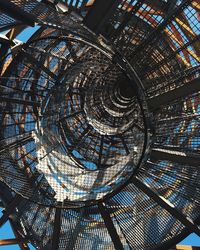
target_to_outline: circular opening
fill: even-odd
[[[27,109],[26,117],[21,112],[21,118],[24,118],[24,132],[32,131],[30,146],[33,150],[27,154],[29,158],[36,158],[33,163],[26,161],[25,167],[26,144],[20,146],[15,149],[21,160],[20,170],[26,168],[32,173],[31,178],[34,180],[30,186],[46,198],[39,202],[45,203],[48,199],[53,200],[55,204],[71,202],[75,204],[88,204],[93,201],[100,199],[113,192],[127,181],[139,165],[145,146],[145,136],[146,131],[144,117],[134,84],[116,63],[112,62],[109,55],[100,48],[78,38],[68,37],[56,38],[51,37],[33,41],[26,45],[23,54],[19,57],[14,69],[15,74],[19,69],[24,73],[20,76],[20,85],[23,95],[19,98],[24,99],[29,98],[29,102],[34,102],[38,105],[19,104],[19,110]],[[16,190],[24,196],[39,201],[39,198],[28,190]],[[27,96],[25,89],[31,90],[31,97]],[[12,137],[19,136],[20,131],[16,130]],[[25,151],[22,156],[21,150],[22,146]],[[17,106],[12,105],[13,111]],[[15,154],[10,158],[16,158]],[[17,186],[11,186],[15,190]]]

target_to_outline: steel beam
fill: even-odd
[[[160,34],[170,22],[174,20],[179,14],[183,12],[186,7],[191,3],[191,0],[185,0],[175,9],[173,9],[169,12],[164,21],[160,23],[157,27],[153,29],[151,33],[142,41],[140,45],[138,45],[138,46],[133,54],[133,56],[134,56],[142,51],[146,46],[150,44],[154,41],[155,41],[155,38],[158,38]]]
[[[3,139],[5,140],[0,141],[0,153],[1,153],[7,150],[16,148],[17,147],[20,145],[24,144],[33,140],[34,140],[33,135],[32,137],[32,133],[27,133],[23,134],[19,136],[16,137],[18,138],[13,138],[17,140],[8,139],[10,140]],[[8,142],[8,143],[6,142],[7,140]]]
[[[0,36],[0,43],[5,44],[10,46],[15,44],[14,43],[14,42],[10,40],[5,36],[1,36],[1,33]]]
[[[153,111],[159,109],[161,105],[166,105],[180,98],[185,97],[192,94],[197,92],[200,91],[200,78],[195,78],[197,79],[194,79],[188,83],[186,83],[180,87],[157,96],[147,100],[149,108]]]
[[[15,221],[11,220],[10,219],[10,223],[13,230],[13,232],[17,240],[19,241],[18,244],[21,250],[30,250],[30,249],[27,243],[28,243],[28,239],[26,242],[26,239],[22,237],[22,235],[18,232],[19,228],[20,228],[22,232],[24,230],[21,228],[20,227],[20,223],[16,223]]]
[[[0,227],[1,227],[6,223],[9,218],[10,215],[14,212],[17,205],[22,201],[22,197],[18,195],[16,195],[13,199],[8,205],[3,212],[3,216],[0,219]]]
[[[14,42],[8,39],[7,37],[0,34],[0,44],[1,48],[0,53],[0,59],[2,62],[8,52],[9,48],[14,45]],[[2,65],[1,64],[0,68],[3,68],[3,62]]]
[[[53,231],[52,244],[52,248],[50,249],[54,250],[58,250],[59,248],[59,238],[61,227],[61,208],[56,208],[55,214],[54,227]]]
[[[118,27],[114,32],[113,36],[116,37],[121,33],[128,23],[129,23],[133,16],[133,12],[135,14],[140,9],[144,2],[144,0],[139,0],[141,1],[138,1],[136,5],[135,5],[133,10],[129,12],[126,12],[125,14],[125,18],[124,16],[123,20]],[[132,2],[133,4],[133,1]]]
[[[45,66],[44,65],[44,61],[39,61],[30,54],[28,53],[24,50],[23,49],[22,54],[26,57],[27,57],[30,62],[34,65],[34,68],[32,69],[37,70],[35,69],[39,70],[39,72],[40,74],[42,70],[43,71],[54,80],[57,82],[57,76]],[[26,65],[26,62],[25,63]]]
[[[117,250],[122,250],[124,249],[122,243],[118,234],[112,220],[110,216],[110,214],[104,203],[100,202],[99,201],[98,206],[99,210],[102,217],[104,221],[105,225],[112,240],[115,248]]]
[[[200,36],[200,35],[199,35],[195,36],[196,37],[190,39],[189,41],[179,48],[175,50],[171,51],[170,55],[167,56],[163,58],[158,62],[157,62],[152,66],[147,69],[145,73],[145,75],[146,77],[146,74],[153,73],[157,70],[156,69],[160,68],[166,64],[166,62],[170,62],[172,59],[178,57],[176,56],[185,49],[186,49],[190,46],[193,46],[198,40],[199,42]]]
[[[149,185],[144,183],[141,181],[140,181],[138,177],[133,177],[132,182],[134,185],[142,191],[149,197],[154,200],[157,204],[163,208],[168,212],[174,217],[178,220],[191,232],[196,233],[199,237],[200,235],[200,229],[197,224],[194,223],[191,219],[180,212],[174,205],[151,189]]]
[[[1,73],[5,65],[5,61],[4,60],[8,52],[9,48],[10,48],[8,44],[1,44],[0,59],[2,63],[1,62],[0,69],[0,76],[1,74]]]
[[[167,8],[167,14],[170,14],[171,11],[174,10],[177,4],[177,0],[172,0],[170,1],[165,4],[166,6],[165,7],[165,11]]]
[[[7,31],[10,29],[14,28],[15,26],[22,25],[20,22],[14,22],[16,23],[7,24],[9,25],[0,26],[0,32]]]
[[[170,149],[154,148],[153,148],[150,156],[151,160],[166,160],[185,165],[188,165],[196,167],[200,167],[200,156],[199,154],[183,152]]]
[[[79,139],[75,139],[74,143],[70,148],[70,152],[71,152],[75,149],[79,147],[83,141],[86,135],[91,131],[91,127],[89,126],[86,128],[85,129],[81,134]]]
[[[35,106],[40,106],[39,102],[35,102],[27,100],[18,99],[9,97],[1,96],[0,95],[0,100],[3,102],[11,103],[15,103],[24,105]]]
[[[79,110],[79,111],[72,113],[68,115],[64,116],[57,121],[60,122],[61,122],[73,117],[78,115],[84,112],[84,110]],[[46,112],[45,114],[44,118],[46,116]],[[55,115],[55,112],[54,113]]]
[[[101,161],[103,148],[104,140],[104,135],[101,135],[100,146],[99,151],[98,164],[99,169],[101,166]]]
[[[106,25],[110,24],[109,23],[109,18],[112,17],[112,16],[116,10],[117,6],[120,4],[121,0],[96,0],[84,19],[83,22],[87,27],[97,34],[104,33]]]
[[[35,24],[35,18],[31,13],[27,13],[21,8],[17,5],[13,3],[9,0],[1,0],[0,3],[0,9],[3,13],[4,12],[11,17],[21,22],[30,26],[34,26]]]
[[[145,4],[151,7],[152,8],[157,9],[155,10],[165,11],[166,9],[167,3],[163,1],[159,1],[145,0]],[[172,1],[174,0],[170,0]]]
[[[0,246],[17,245],[16,244],[28,243],[28,240],[25,238],[16,239],[18,238],[12,238],[14,239],[6,239],[0,240]]]

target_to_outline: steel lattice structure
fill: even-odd
[[[18,243],[21,249],[30,249],[26,243],[30,242],[38,249],[46,250],[67,249],[137,249],[149,250],[168,249],[192,232],[200,235],[200,183],[200,80],[200,0],[98,0],[94,1],[82,0],[72,1],[0,0],[0,55],[1,59],[0,76],[0,197],[5,208],[0,221],[0,227],[9,220],[15,233],[16,239],[0,241],[0,245]],[[37,26],[28,42],[19,42],[18,37],[26,33],[26,28]]]

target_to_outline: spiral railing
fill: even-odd
[[[199,183],[200,143],[199,119],[200,115],[200,83],[199,79],[200,67],[200,4],[198,0],[157,1],[141,0],[52,1],[20,0],[1,0],[0,5],[0,55],[1,61],[0,76],[0,196],[5,211],[0,219],[0,228],[9,220],[17,238],[10,240],[11,244],[18,243],[21,249],[28,249],[28,241],[37,249],[51,250],[62,249],[141,249],[145,250],[168,249],[192,232],[200,235],[199,223],[200,213],[200,187]],[[24,39],[30,30],[32,36],[28,39]],[[20,43],[21,36],[25,41]]]

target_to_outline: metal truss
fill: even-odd
[[[0,31],[7,31],[6,35],[0,38],[2,64],[0,68],[1,73],[0,94],[1,109],[0,160],[1,178],[8,185],[2,188],[2,205],[6,207],[0,220],[0,228],[9,220],[16,238],[0,240],[0,246],[18,244],[22,250],[29,249],[28,242],[32,241],[38,248],[57,250],[63,248],[63,242],[71,249],[83,247],[90,249],[111,248],[122,250],[127,246],[136,249],[161,249],[173,245],[189,233],[193,232],[200,236],[199,221],[199,210],[200,198],[198,181],[199,175],[199,118],[200,92],[199,75],[200,71],[199,16],[200,5],[197,0],[169,1],[152,1],[148,0],[126,1],[117,0],[75,1],[62,1],[44,0],[39,2],[32,0],[26,2],[1,0],[0,9],[3,13]],[[26,27],[38,24],[42,27],[27,44],[16,47],[15,39]],[[31,229],[31,234],[24,235],[20,224],[23,217],[25,230]],[[174,206],[170,201],[176,194],[181,206]],[[188,217],[179,207],[188,207]],[[26,205],[21,206],[22,196],[26,197]],[[4,194],[3,191],[11,189],[13,193]],[[184,233],[179,234],[177,228]],[[171,235],[167,230],[172,229]]]

